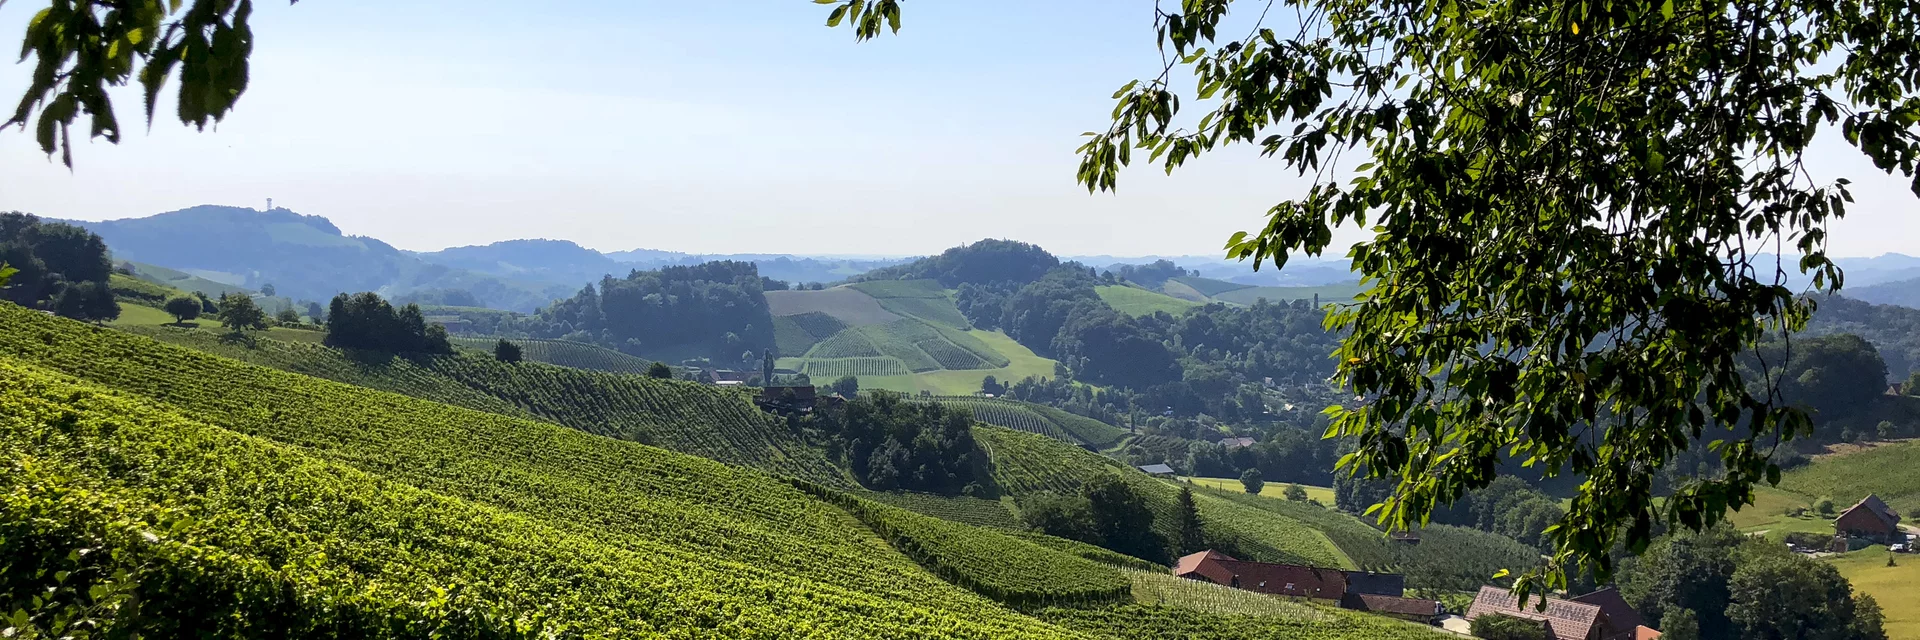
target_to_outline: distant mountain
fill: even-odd
[[[204,205],[147,217],[96,222],[72,221],[103,236],[115,258],[168,267],[208,280],[255,290],[271,283],[281,296],[322,302],[341,292],[374,291],[390,297],[421,290],[454,289],[469,291],[486,306],[527,312],[574,291],[577,287],[508,279],[427,261],[372,238],[345,235],[324,217],[302,215],[283,208],[266,211],[237,207]]]
[[[1902,306],[1920,310],[1920,276],[1910,279],[1893,281],[1856,287],[1850,285],[1842,291],[1844,296],[1877,304]]]
[[[1062,258],[1118,273],[1123,266],[1139,267],[1164,260],[1205,278],[1255,286],[1301,287],[1356,284],[1359,276],[1351,271],[1350,263],[1344,259],[1297,256],[1290,259],[1283,269],[1275,269],[1271,263],[1263,264],[1259,271],[1254,271],[1252,262],[1230,261],[1217,256],[1198,256],[1192,255],[1119,257],[1108,255],[1072,256]]]
[[[634,267],[595,251],[564,240],[533,239],[504,241],[482,246],[454,247],[435,252],[415,253],[417,257],[428,262],[494,276],[534,281],[577,288],[607,275],[622,277]]]

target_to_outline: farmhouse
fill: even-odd
[[[1430,624],[1437,620],[1443,608],[1436,601],[1404,597],[1404,577],[1397,574],[1360,571],[1350,572],[1327,568],[1242,561],[1222,553],[1209,550],[1188,555],[1177,560],[1173,572],[1175,576],[1269,594],[1331,601],[1344,608]]]
[[[1871,494],[1844,512],[1834,522],[1836,536],[1865,538],[1880,543],[1893,543],[1900,542],[1903,535],[1899,528],[1900,517],[1884,502],[1876,496]]]
[[[1542,622],[1557,640],[1635,640],[1643,627],[1640,615],[1614,590],[1609,588],[1569,600],[1547,597],[1545,611],[1537,610],[1535,602],[1530,601],[1527,606],[1520,606],[1517,596],[1508,590],[1484,585],[1465,616],[1470,621],[1485,615],[1498,614]]]
[[[1249,437],[1233,437],[1223,439],[1220,443],[1225,449],[1230,450],[1251,447],[1256,444],[1256,439]]]
[[[762,388],[761,392],[754,400],[757,405],[768,411],[808,413],[812,411],[818,399],[816,388],[810,385],[801,385],[797,386],[770,386]]]

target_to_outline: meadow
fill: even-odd
[[[1182,480],[1201,486],[1229,491],[1244,492],[1244,486],[1239,479],[1195,477],[1187,477]],[[1298,484],[1306,493],[1308,499],[1317,501],[1324,505],[1332,505],[1334,501],[1334,493],[1332,488],[1312,485]],[[1263,485],[1261,496],[1285,500],[1284,492],[1288,483],[1269,482]]]
[[[1912,554],[1895,554],[1896,566],[1887,567],[1887,548],[1883,546],[1872,546],[1854,552],[1825,558],[1853,585],[1856,592],[1873,596],[1885,615],[1884,628],[1889,638],[1898,639],[1920,638],[1920,606],[1915,606],[1920,600],[1920,557]]]
[[[1200,305],[1198,303],[1173,297],[1165,294],[1133,286],[1117,285],[1095,287],[1100,298],[1119,312],[1132,316],[1143,316],[1162,312],[1176,316],[1188,309]]]

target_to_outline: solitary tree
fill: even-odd
[[[272,297],[276,295],[276,288],[270,283],[261,285],[260,292],[265,296]]]
[[[203,310],[200,302],[194,298],[182,296],[173,298],[167,301],[164,306],[164,310],[175,317],[177,324],[182,324],[189,320],[197,319]]]
[[[1205,549],[1204,535],[1197,508],[1191,489],[1183,487],[1179,493],[1176,513],[1179,518],[1179,553],[1183,555]]]
[[[858,378],[851,375],[841,377],[833,382],[829,387],[830,391],[838,394],[845,398],[855,398],[859,390]]]
[[[239,333],[249,330],[262,330],[267,328],[267,318],[265,312],[245,293],[230,293],[221,295],[218,305],[221,324],[232,332]]]
[[[299,312],[289,306],[280,310],[276,315],[276,322],[284,325],[295,324],[299,324],[301,320]]]
[[[1303,502],[1308,501],[1308,496],[1305,489],[1296,484],[1288,483],[1283,491],[1284,496],[1288,501]]]
[[[1262,472],[1257,468],[1251,468],[1244,471],[1241,475],[1239,479],[1246,493],[1253,494],[1259,494],[1263,489],[1265,484],[1262,476]]]
[[[324,312],[322,307],[316,302],[309,301],[307,305],[307,316],[314,324],[319,324],[324,322]]]
[[[494,356],[499,362],[514,363],[522,362],[522,348],[518,345],[501,338],[496,343],[494,350]]]
[[[654,362],[648,368],[646,374],[648,377],[658,379],[671,379],[673,376],[673,372],[670,366],[662,362]]]

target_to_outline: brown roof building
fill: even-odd
[[[1266,594],[1326,600],[1345,608],[1431,624],[1438,618],[1441,608],[1437,601],[1400,597],[1404,591],[1404,578],[1398,575],[1369,572],[1349,572],[1336,569],[1244,561],[1238,560],[1220,552],[1208,550],[1181,557],[1176,561],[1173,572],[1177,576]]]
[[[1470,621],[1485,615],[1496,614],[1544,622],[1557,640],[1633,640],[1640,625],[1640,616],[1611,589],[1593,594],[1595,603],[1546,597],[1544,610],[1536,609],[1539,601],[1531,599],[1527,606],[1520,606],[1517,596],[1508,590],[1490,586],[1483,586],[1465,617]]]
[[[1903,535],[1898,526],[1900,518],[1889,506],[1876,496],[1871,494],[1841,514],[1834,522],[1836,535],[1867,538],[1880,542],[1894,542]]]

